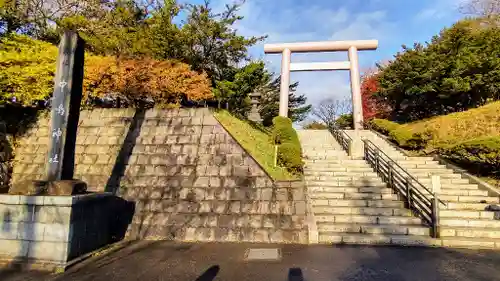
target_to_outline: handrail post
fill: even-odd
[[[410,209],[412,209],[412,189],[411,178],[407,177],[405,183],[407,199],[408,207]]]
[[[433,194],[432,207],[432,234],[433,238],[440,238],[440,231],[439,212],[439,201],[438,194],[436,193]]]
[[[375,148],[375,171],[378,175],[379,173],[379,152],[378,148]]]
[[[352,156],[353,142],[350,140],[348,140],[348,146],[347,151],[348,149],[347,153],[348,151],[348,156]]]
[[[435,239],[440,237],[440,231],[439,210],[439,198],[438,194],[439,194],[441,189],[440,176],[434,174],[431,178],[432,194],[433,198],[432,203],[432,225],[433,231],[432,235]]]
[[[388,162],[388,183],[390,187],[393,187],[393,166],[392,168],[393,163],[390,159]]]

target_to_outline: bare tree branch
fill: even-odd
[[[346,98],[347,99],[327,99],[323,100],[316,106],[312,109],[312,114],[326,124],[331,125],[340,115],[345,114],[352,112],[352,103],[350,99]]]
[[[460,11],[465,14],[470,15],[486,17],[490,17],[500,15],[500,0],[468,0],[460,6]]]

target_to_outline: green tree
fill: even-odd
[[[232,112],[239,115],[240,117],[244,117],[250,108],[250,101],[249,94],[257,90],[260,86],[265,85],[268,80],[269,82],[271,75],[265,70],[263,61],[254,61],[239,69],[233,69],[234,73],[232,81],[225,80],[221,81],[216,81],[216,83],[214,91],[216,100]]]
[[[263,120],[263,126],[271,126],[273,118],[279,115],[279,105],[280,87],[281,77],[279,76],[274,79],[267,82],[264,86],[260,88],[261,94],[262,92],[260,114]],[[299,82],[295,82],[289,86],[289,108],[288,117],[294,122],[299,122],[304,120],[307,116],[311,109],[312,105],[305,105],[307,100],[304,94],[300,95],[296,93]]]
[[[42,100],[46,100],[52,92],[53,86],[53,79],[55,71],[55,63],[57,55],[57,48],[49,43],[44,42],[32,39],[26,36],[14,35],[10,35],[0,39],[0,104],[13,102],[25,105],[32,105],[36,102]]]
[[[500,44],[500,27],[481,24],[480,19],[467,19],[457,23],[450,28],[445,29],[425,45],[415,44],[413,48],[403,47],[403,51],[397,54],[392,62],[387,67],[382,67],[378,80],[380,87],[377,93],[377,97],[383,99],[393,109],[392,118],[404,121],[410,121],[457,111],[461,111],[482,105],[490,101],[500,99]]]
[[[192,66],[194,70],[205,71],[214,81],[232,80],[230,69],[242,62],[249,59],[248,54],[248,48],[266,37],[246,37],[238,34],[234,27],[235,23],[244,18],[237,14],[238,10],[243,3],[226,5],[226,9],[221,13],[214,13],[210,5],[210,0],[205,0],[204,3],[199,5],[189,4],[186,7],[188,14],[186,22],[181,28],[184,44],[184,61]]]

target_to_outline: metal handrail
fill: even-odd
[[[329,130],[335,138],[343,148],[348,154],[350,156],[352,156],[352,149],[353,141],[351,137],[343,130],[340,129],[337,125],[333,123],[328,126]]]
[[[431,191],[386,154],[377,146],[369,140],[363,138],[365,160],[372,165],[378,175],[394,190],[399,194],[405,197],[409,208],[431,225],[433,231],[432,236],[438,239],[439,235],[439,204],[447,205],[443,201],[438,198],[437,194]]]

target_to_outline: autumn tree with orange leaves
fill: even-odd
[[[159,61],[151,59],[131,60],[122,60],[112,57],[95,57],[89,60],[85,73],[84,88],[85,98],[97,97],[102,98],[115,93],[114,97],[118,97],[126,101],[127,105],[138,106],[143,105],[146,100],[151,101],[157,106],[162,107],[173,105],[178,105],[183,99],[193,101],[197,101],[209,99],[213,97],[209,80],[206,74],[193,71],[187,64],[172,60],[167,60]]]

